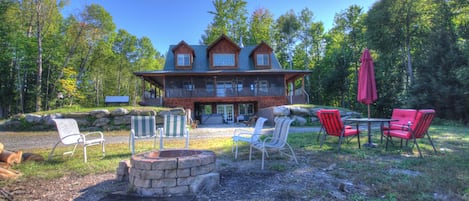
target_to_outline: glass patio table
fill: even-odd
[[[359,124],[362,123],[367,123],[368,129],[368,142],[363,145],[366,147],[376,147],[376,144],[373,143],[371,137],[371,123],[381,123],[380,128],[380,129],[383,127],[384,123],[388,123],[388,127],[391,121],[399,121],[396,119],[378,118],[350,118],[348,119],[343,120],[345,121],[357,123],[356,124],[357,129],[359,129]]]

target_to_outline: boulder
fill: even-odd
[[[284,106],[277,106],[279,107],[274,107],[273,111],[273,115],[276,116],[289,116],[290,114],[290,109],[288,107]]]
[[[96,119],[93,124],[94,126],[101,127],[107,126],[109,124],[110,120],[109,118],[98,118],[100,119]]]
[[[311,115],[311,111],[307,108],[296,106],[289,106],[288,108],[290,109],[290,113],[293,115],[304,116],[309,116]]]
[[[62,116],[62,114],[58,113],[54,114],[48,114],[43,116],[43,121],[44,121],[46,125],[53,126],[55,126],[55,121],[54,123],[53,119],[61,118]]]
[[[38,123],[42,121],[42,117],[41,115],[33,114],[26,114],[25,116],[25,120],[29,123]]]
[[[129,114],[129,111],[127,109],[123,108],[118,108],[115,110],[111,111],[111,116],[123,116]]]
[[[89,117],[90,114],[86,112],[74,112],[70,113],[67,113],[63,114],[63,118],[85,118]]]
[[[110,113],[109,111],[105,109],[100,109],[102,110],[94,110],[90,112],[90,115],[96,118],[99,118],[108,117]]]
[[[304,117],[296,115],[292,115],[291,118],[293,119],[295,124],[301,126],[302,126],[306,125],[307,121]]]
[[[132,118],[129,116],[115,116],[113,122],[114,125],[128,125],[131,123],[130,119]]]

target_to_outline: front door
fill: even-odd
[[[234,108],[233,104],[218,104],[217,107],[217,114],[219,114],[223,115],[224,121],[226,123],[234,123]]]

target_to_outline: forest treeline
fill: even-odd
[[[333,28],[325,30],[323,22],[315,20],[315,14],[307,7],[299,11],[291,10],[275,18],[266,5],[248,14],[246,0],[212,0],[213,9],[208,11],[213,17],[201,35],[200,43],[209,44],[222,34],[226,34],[235,42],[241,41],[246,45],[255,45],[264,41],[272,47],[284,69],[310,70],[312,74],[306,78],[306,90],[311,104],[316,104],[343,107],[359,111],[366,111],[366,107],[356,101],[357,77],[361,54],[366,47],[371,51],[375,66],[375,74],[379,98],[371,107],[372,116],[387,116],[393,108],[435,108],[439,118],[469,123],[469,2],[465,0],[377,0],[368,11],[356,4],[336,13]],[[0,117],[7,117],[13,114],[49,110],[65,105],[80,105],[84,107],[102,106],[105,95],[130,95],[133,104],[137,104],[143,82],[132,74],[137,71],[160,70],[164,64],[164,55],[160,53],[169,50],[156,50],[148,37],[138,38],[124,29],[117,30],[111,16],[102,6],[94,4],[85,6],[80,13],[64,17],[61,13],[67,1],[57,0],[0,0]]]

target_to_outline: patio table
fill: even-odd
[[[350,119],[346,119],[343,121],[355,122],[356,124],[357,130],[358,128],[360,123],[367,123],[368,129],[368,142],[363,145],[366,147],[376,147],[376,144],[372,143],[371,134],[371,123],[381,123],[381,125],[380,129],[383,127],[384,123],[388,122],[388,126],[392,121],[399,121],[396,119],[378,118],[348,118]]]

